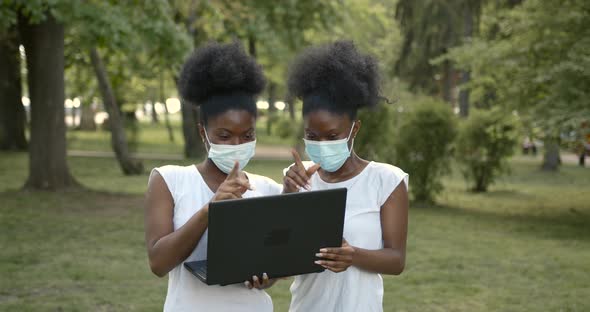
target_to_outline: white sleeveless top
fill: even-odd
[[[169,272],[168,277],[168,287],[164,310],[165,311],[273,311],[272,299],[263,290],[249,289],[242,284],[223,286],[207,286],[183,267],[183,262]],[[174,231],[182,226],[215,195],[210,189],[195,166],[178,166],[168,165],[151,170],[156,171],[162,176],[174,200],[174,213],[173,217]],[[254,174],[246,173],[250,183],[256,190],[246,192],[242,197],[254,197],[281,194],[282,186],[271,179]],[[205,231],[197,246],[185,261],[207,260],[207,241],[208,231]]]
[[[343,236],[351,246],[372,250],[382,249],[383,245],[380,215],[381,207],[399,184],[403,181],[408,188],[408,175],[399,168],[388,164],[374,162],[370,162],[365,169],[355,177],[345,181],[334,183],[324,182],[316,172],[310,179],[312,190],[320,190],[344,187],[348,189],[347,196]],[[339,273],[334,273],[328,270],[321,273],[315,273],[297,276],[291,286],[292,299],[289,311],[295,312],[334,311],[382,311],[383,287],[383,281],[379,274],[365,271],[351,265],[346,271]],[[303,162],[306,168],[312,166],[313,162]]]

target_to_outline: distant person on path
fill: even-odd
[[[163,166],[154,169],[150,175],[145,208],[145,237],[150,267],[154,274],[162,277],[168,274],[168,288],[163,311],[273,311],[272,300],[263,289],[273,284],[264,273],[262,277],[253,277],[251,283],[223,286],[209,286],[200,281],[181,265],[186,261],[207,260],[207,235],[209,203],[221,200],[281,194],[282,186],[268,178],[242,171],[254,155],[256,143],[256,120],[257,116],[256,95],[264,89],[265,81],[261,68],[243,49],[238,43],[228,44],[211,43],[197,50],[185,63],[179,79],[179,92],[184,101],[200,106],[200,117],[199,132],[208,152],[208,158],[196,165],[184,166]]]
[[[317,250],[318,264],[326,268],[324,272],[296,276],[291,288],[292,297],[290,311],[298,312],[331,311],[382,311],[383,285],[381,274],[400,274],[404,270],[408,219],[408,175],[401,169],[392,165],[362,159],[353,151],[354,141],[361,128],[361,122],[357,117],[357,110],[364,107],[375,107],[379,97],[377,62],[370,56],[359,53],[352,42],[339,41],[332,44],[309,48],[298,57],[291,69],[288,81],[289,93],[303,100],[304,139],[306,153],[312,161],[302,161],[296,151],[292,151],[296,163],[285,169],[284,184],[286,192],[339,188],[344,187],[348,189],[342,246]]]
[[[579,157],[579,165],[583,167],[585,166],[585,159],[588,153],[589,155],[590,153],[590,127],[588,127],[588,122],[583,122],[581,125],[579,132],[580,134],[579,145],[578,149],[579,149],[578,153]]]

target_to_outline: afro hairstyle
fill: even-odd
[[[289,71],[288,84],[289,93],[294,97],[303,100],[303,114],[305,115],[310,112],[321,109],[340,114],[348,114],[352,120],[356,117],[357,109],[365,107],[372,108],[376,106],[379,98],[379,79],[377,62],[372,56],[359,53],[352,41],[337,41],[332,43],[308,48],[295,60]]]
[[[201,110],[201,121],[205,126],[208,118],[232,109],[244,109],[256,116],[255,96],[264,89],[266,81],[260,65],[256,63],[255,59],[247,54],[239,42],[235,40],[233,43],[225,44],[210,42],[196,50],[186,61],[181,70],[178,82],[179,93],[183,100],[193,105],[199,106]]]

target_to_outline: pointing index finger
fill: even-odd
[[[226,179],[230,179],[239,177],[239,173],[240,169],[239,166],[239,162],[237,161],[235,161],[232,169],[229,173]]]
[[[295,149],[292,149],[291,152],[295,161],[295,164],[300,168],[304,168],[300,155],[298,153]]]

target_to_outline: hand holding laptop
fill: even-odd
[[[315,263],[333,272],[337,273],[341,272],[346,271],[348,267],[352,265],[352,261],[355,250],[352,246],[349,245],[347,241],[343,238],[341,247],[323,248],[315,255],[323,260],[316,260]]]

